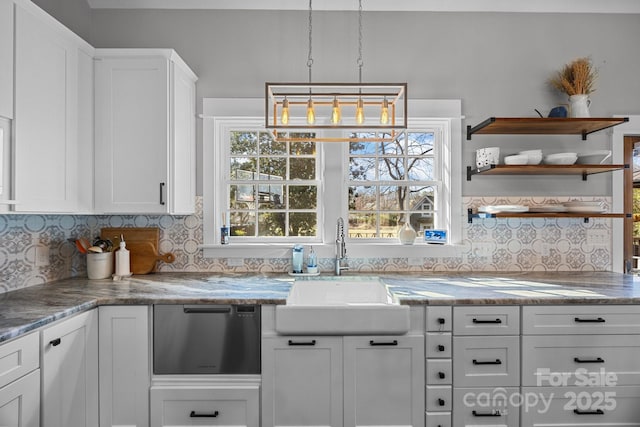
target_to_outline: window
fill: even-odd
[[[421,116],[428,117],[429,111],[436,111],[435,118],[409,119],[409,131],[397,142],[319,143],[304,140],[305,134],[297,134],[301,142],[276,142],[263,127],[263,118],[258,114],[251,114],[252,108],[231,108],[252,117],[231,116],[225,110],[228,103],[205,99],[203,142],[203,187],[205,256],[221,256],[220,250],[228,256],[234,256],[285,257],[292,243],[311,244],[320,249],[319,256],[331,256],[335,240],[335,221],[342,216],[347,226],[351,257],[372,252],[366,249],[382,244],[391,249],[385,256],[395,256],[402,251],[396,237],[398,228],[407,220],[421,236],[426,229],[447,229],[450,243],[459,241],[461,213],[460,184],[462,173],[460,164],[453,166],[450,160],[454,155],[460,158],[461,123],[459,101],[424,101]],[[224,217],[230,228],[231,244],[223,248],[219,246],[219,230]],[[281,251],[260,252],[260,247],[270,246],[283,247]],[[254,110],[261,110],[260,100],[255,100]],[[241,104],[251,101],[235,100]]]

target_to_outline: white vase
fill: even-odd
[[[570,107],[570,117],[575,118],[586,118],[590,117],[589,107],[591,103],[586,94],[580,94],[578,95],[572,95],[569,97]]]
[[[417,234],[416,232],[409,222],[405,222],[405,223],[401,228],[398,233],[398,238],[401,244],[406,245],[413,245],[415,241]]]

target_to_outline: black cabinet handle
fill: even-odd
[[[372,346],[397,346],[399,341],[395,340],[387,342],[377,342],[373,340],[370,340],[369,344]]]
[[[440,318],[437,319],[438,323],[438,324],[443,325],[445,324],[445,318],[440,317]]]
[[[160,192],[160,205],[165,205],[164,196],[164,191],[165,183],[163,182],[161,182],[159,186]]]
[[[218,417],[219,413],[219,411],[215,411],[212,413],[206,414],[208,413],[196,413],[195,411],[191,411],[190,416],[192,418],[196,418],[205,417],[209,418]]]
[[[298,341],[288,340],[288,345],[291,346],[315,346],[316,344],[316,340],[306,341]]]
[[[474,318],[472,321],[475,324],[501,324],[502,322],[502,320],[498,318],[494,320],[483,320]]]
[[[501,365],[502,363],[500,359],[496,359],[495,361],[479,361],[475,359],[473,359],[472,363],[475,365]]]
[[[606,320],[600,317],[596,318],[591,318],[585,319],[577,317],[575,317],[574,320],[577,323],[604,323],[607,321]]]
[[[441,379],[445,379],[445,375],[446,376],[444,372],[440,372],[439,371],[438,376]]]
[[[604,411],[600,409],[594,410],[586,410],[574,409],[573,412],[578,415],[604,415]]]
[[[445,351],[445,346],[443,345],[438,345],[437,349],[439,349],[437,350],[441,352]]]
[[[495,410],[488,412],[481,412],[473,410],[472,415],[476,417],[498,417],[502,416],[501,412],[499,410]]]
[[[444,399],[440,398],[438,400],[438,405],[441,406],[445,406],[446,403]]]
[[[61,338],[57,338],[52,340],[48,343],[52,346],[59,346],[57,345],[61,344]]]
[[[574,361],[577,363],[603,363],[606,361],[605,360],[599,357],[598,357],[594,359],[582,359],[578,357],[574,357]]]

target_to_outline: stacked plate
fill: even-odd
[[[529,207],[522,205],[489,205],[487,206],[481,206],[478,208],[478,212],[489,213],[520,213],[529,211]]]
[[[562,203],[567,208],[567,212],[592,213],[601,213],[605,212],[605,208],[602,202],[596,201],[573,201]]]
[[[545,204],[541,205],[529,206],[529,212],[542,213],[558,213],[567,212],[568,208],[563,204]]]

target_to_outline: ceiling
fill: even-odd
[[[363,0],[363,9],[371,11],[441,11],[464,12],[523,12],[542,13],[546,12],[559,13],[607,13],[640,14],[640,1],[636,0]],[[247,10],[307,10],[308,2],[304,0],[87,0],[91,8],[98,9],[224,9]],[[342,11],[356,10],[358,5],[357,0],[316,0],[313,4],[313,10]]]

